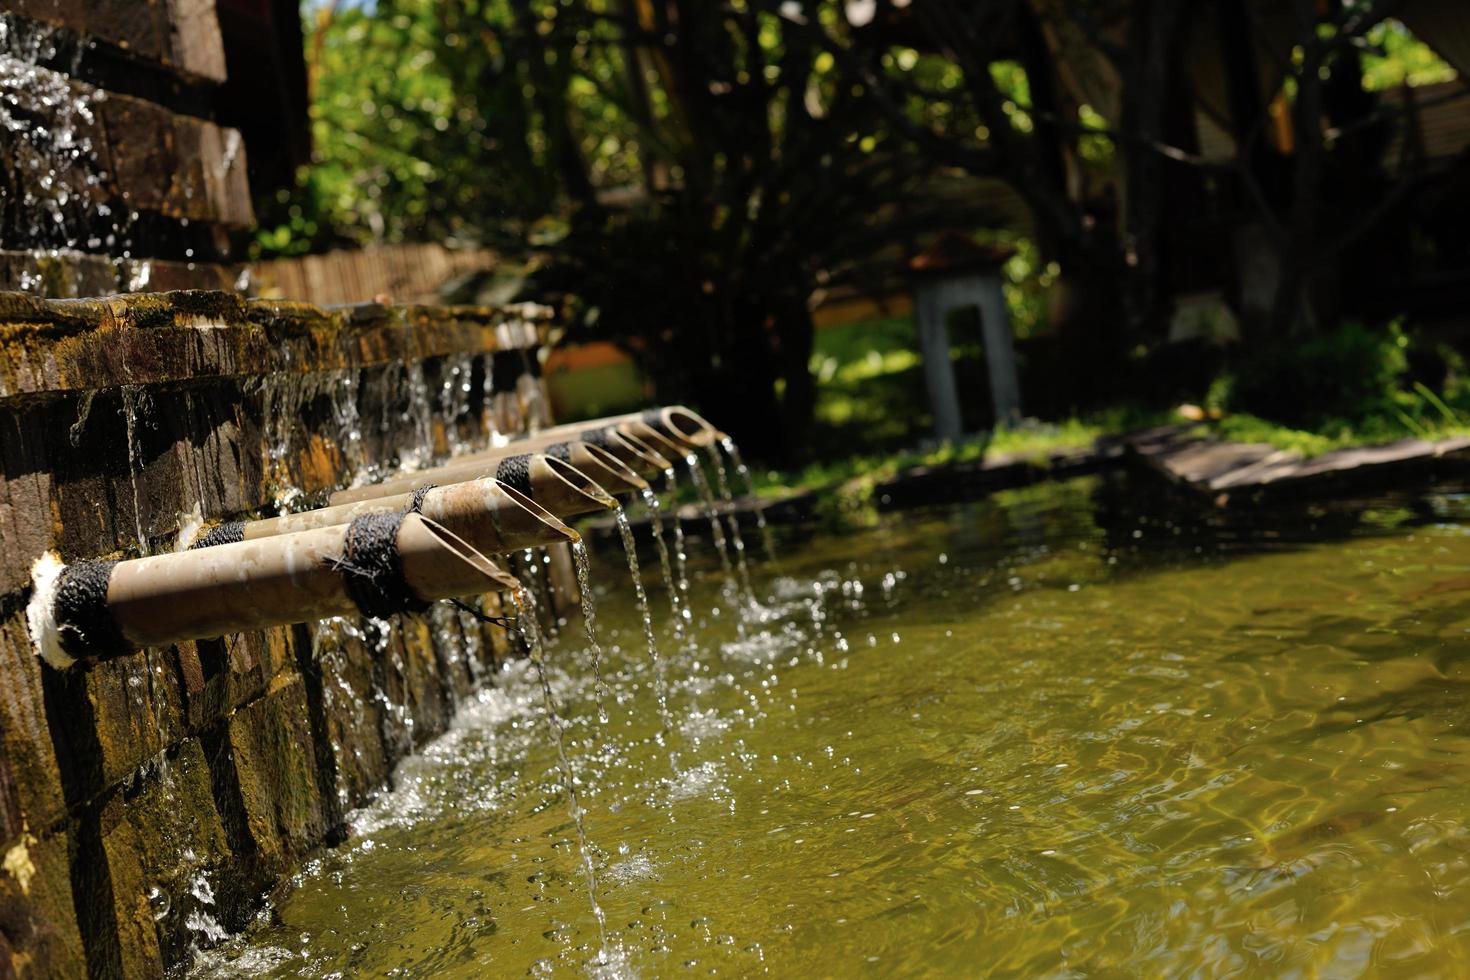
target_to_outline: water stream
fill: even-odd
[[[686,626],[690,631],[690,641],[694,643],[689,579],[687,566],[688,562],[687,543],[679,510],[678,495],[679,488],[675,469],[672,466],[664,471],[665,488],[670,500],[670,516],[674,548],[673,555],[675,575]]]
[[[603,654],[597,633],[595,599],[592,586],[589,554],[585,543],[577,539],[570,546],[573,557],[583,618],[584,632],[588,642],[588,650],[594,677],[594,689],[599,723],[606,725],[609,719],[606,708],[607,689],[602,673]]]
[[[770,599],[747,607],[745,640],[727,617],[702,622],[699,638],[713,670],[695,670],[689,651],[667,648],[668,707],[682,735],[680,771],[671,781],[632,584],[611,583],[598,608],[612,723],[595,727],[590,671],[546,671],[577,749],[578,804],[600,847],[588,845],[609,949],[636,975],[1077,976],[1461,974],[1470,958],[1470,659],[1470,500],[1455,494],[1269,513],[1183,512],[1112,475],[999,494],[987,501],[880,516],[873,526],[836,535],[796,531],[768,575]],[[562,801],[559,754],[540,717],[545,691],[529,664],[511,665],[458,718],[451,732],[399,767],[393,792],[351,817],[353,837],[313,862],[257,929],[204,955],[202,976],[582,975],[602,942]],[[713,602],[720,583],[713,557],[690,555],[697,602]]]
[[[658,711],[664,734],[671,734],[674,727],[669,710],[668,689],[663,664],[660,657],[651,609],[641,577],[636,544],[630,523],[622,506],[618,505],[614,508],[616,524],[627,561],[630,581],[636,598],[636,606],[641,622],[654,687],[656,694]]]
[[[663,582],[670,601],[672,629],[678,646],[687,647],[690,641],[688,626],[689,615],[684,605],[682,592],[675,580],[667,544],[665,539],[661,505],[658,497],[651,487],[643,487],[641,497],[649,514],[651,530],[659,560]]]
[[[725,522],[728,528],[729,540],[733,548],[736,567],[746,596],[754,598],[744,542],[739,525],[739,516],[735,508],[735,502],[719,447],[712,445],[707,448],[706,454],[713,466],[716,477],[716,484],[721,500],[725,506]]]
[[[529,590],[521,587],[514,592],[518,630],[525,644],[534,675],[541,692],[546,723],[555,747],[568,813],[575,827],[579,854],[590,910],[596,922],[598,937],[597,963],[602,966],[612,961],[608,942],[605,913],[599,901],[597,873],[593,858],[593,850],[585,826],[585,812],[579,799],[578,780],[567,753],[566,727],[559,712],[548,675],[535,600]]]
[[[751,472],[744,462],[737,445],[728,435],[719,439],[719,445],[729,457],[738,475],[744,484],[762,542],[765,555],[768,560],[774,560],[776,555],[771,532],[766,519],[764,508],[756,491]]]
[[[737,581],[736,572],[731,560],[730,551],[714,498],[697,456],[691,451],[684,460],[705,512],[727,586],[727,596],[736,602],[752,593],[747,582]]]

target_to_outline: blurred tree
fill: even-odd
[[[575,337],[608,339],[633,351],[654,379],[663,400],[689,400],[767,456],[789,456],[802,447],[814,404],[812,300],[817,289],[893,275],[897,262],[882,247],[935,215],[903,205],[922,160],[893,150],[893,142],[858,90],[840,81],[832,58],[816,49],[809,31],[788,29],[770,4],[637,0],[593,19],[593,37],[605,36],[623,64],[597,81],[634,131],[642,183],[615,204],[579,206],[535,283],[538,292],[553,291],[570,297]],[[832,16],[836,6],[811,4]]]
[[[924,152],[976,175],[1006,180],[1032,209],[1042,251],[1074,289],[1074,344],[1098,344],[1115,355],[1163,335],[1173,288],[1189,288],[1187,263],[1237,263],[1235,293],[1247,329],[1269,339],[1309,329],[1340,314],[1340,259],[1385,222],[1422,176],[1412,136],[1413,100],[1387,105],[1371,91],[1393,79],[1444,80],[1454,73],[1389,17],[1397,5],[1391,0],[1208,0],[1190,5],[1166,0],[849,0],[845,17],[821,41],[869,91],[875,110]],[[1227,128],[1233,156],[1202,156],[1197,125],[1200,114],[1211,114]],[[923,85],[913,68],[934,58],[959,77]],[[1393,133],[1401,134],[1401,157],[1385,165],[1383,151]],[[1401,240],[1378,242],[1380,259],[1404,251]],[[1269,254],[1261,275],[1246,268],[1262,248]],[[1209,105],[1208,88],[1219,82],[1225,104]],[[1099,164],[1108,172],[1101,182],[1087,178]],[[1373,77],[1365,85],[1363,57]]]
[[[813,404],[811,306],[823,289],[849,283],[891,289],[896,247],[925,229],[982,225],[978,209],[936,204],[932,176],[958,172],[1006,181],[1029,208],[1057,332],[1055,361],[1074,370],[1052,381],[1069,392],[1101,382],[1107,396],[1110,368],[1164,337],[1175,294],[1228,278],[1248,329],[1270,338],[1338,316],[1358,270],[1398,250],[1392,237],[1375,254],[1362,248],[1415,182],[1414,140],[1406,139],[1395,175],[1381,167],[1388,128],[1412,117],[1372,92],[1399,77],[1440,80],[1448,69],[1390,21],[1387,0],[868,0],[334,0],[319,7],[308,35],[316,158],[299,193],[262,205],[261,252],[291,253],[350,240],[455,239],[538,252],[532,289],[564,299],[573,338],[610,340],[637,356],[666,400],[690,400],[769,455],[799,450]],[[1225,132],[1228,156],[1202,149],[1198,121],[1206,116]]]

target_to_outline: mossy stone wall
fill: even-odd
[[[268,889],[304,855],[344,834],[344,815],[382,789],[396,760],[446,727],[457,702],[481,684],[508,650],[504,633],[448,608],[383,628],[365,621],[306,624],[149,650],[83,670],[60,673],[39,662],[23,624],[30,563],[49,548],[68,560],[170,551],[188,515],[233,520],[306,505],[347,482],[355,471],[413,456],[420,463],[487,439],[484,377],[498,332],[534,339],[530,309],[356,307],[328,310],[209,291],[47,302],[0,293],[0,613],[0,977],[156,976],[186,961],[190,944],[208,942],[206,921],[232,931],[244,927]]]

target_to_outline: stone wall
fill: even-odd
[[[0,579],[0,976],[156,976],[181,963],[212,928],[243,928],[264,893],[306,853],[342,835],[345,813],[382,788],[395,761],[446,726],[457,700],[471,692],[507,651],[504,634],[446,606],[420,621],[307,624],[150,650],[84,670],[61,673],[41,664],[30,648],[24,625],[30,563],[49,548],[68,560],[169,551],[189,514],[231,519],[306,506],[360,473],[408,459],[423,463],[487,439],[486,356],[525,310],[355,307],[332,310],[209,291],[49,302],[0,293],[0,536],[7,552]]]

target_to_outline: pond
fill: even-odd
[[[883,516],[861,532],[783,535],[775,562],[751,565],[760,602],[738,617],[719,601],[719,564],[693,561],[696,651],[661,633],[673,731],[663,735],[653,679],[620,557],[608,547],[595,554],[608,722],[600,725],[580,627],[569,623],[548,649],[593,856],[611,963],[597,966],[601,943],[533,673],[519,663],[462,712],[451,732],[399,767],[394,790],[352,817],[353,837],[309,864],[251,932],[201,956],[200,976],[774,975],[783,976],[1333,974],[1385,971],[1465,976],[1470,954],[1470,505],[1451,494],[1341,508],[1209,515],[1156,501],[1124,477],[1104,475],[1000,494],[984,502]],[[652,587],[653,608],[667,627],[665,593]]]

